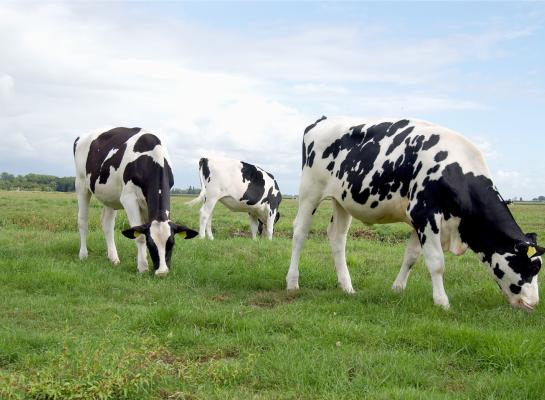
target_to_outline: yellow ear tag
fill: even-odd
[[[178,235],[181,238],[186,238],[187,234],[187,232],[185,231],[181,231],[183,232],[179,232]]]
[[[135,239],[136,238],[140,236],[142,234],[139,232],[135,231],[134,234]]]
[[[529,246],[527,251],[527,255],[530,259],[535,253],[536,255],[537,251],[535,247],[531,246]]]

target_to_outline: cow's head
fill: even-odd
[[[169,271],[171,261],[172,249],[175,243],[175,237],[190,239],[198,235],[198,232],[192,230],[185,226],[176,224],[170,221],[161,221],[155,220],[149,223],[127,229],[122,232],[124,236],[131,239],[135,239],[142,235],[145,236],[147,247],[154,266],[155,275],[159,276],[166,275]]]
[[[540,256],[545,253],[545,249],[536,244],[536,234],[531,233],[526,235],[526,240],[518,242],[514,247],[513,251],[504,254],[494,253],[491,259],[491,270],[498,284],[509,300],[514,307],[530,310],[539,302],[538,284],[537,275],[541,267],[542,261]]]

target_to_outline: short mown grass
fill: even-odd
[[[250,239],[246,214],[233,214],[218,204],[213,221],[216,241],[178,240],[174,251],[172,272],[164,280],[136,273],[134,244],[119,233],[128,223],[122,211],[118,217],[116,239],[122,263],[116,267],[109,264],[99,220],[100,205],[92,201],[88,261],[78,260],[79,238],[76,227],[76,203],[74,194],[0,192],[0,399],[300,399],[545,398],[545,314],[541,305],[532,314],[510,308],[486,270],[472,253],[459,257],[448,255],[445,283],[452,307],[447,313],[433,305],[429,276],[421,260],[415,267],[406,290],[401,296],[389,290],[400,265],[409,228],[400,224],[369,227],[354,221],[346,253],[356,293],[350,297],[336,287],[336,277],[325,231],[330,215],[330,205],[325,203],[318,209],[310,238],[303,250],[299,293],[286,293],[285,280],[291,249],[291,225],[297,210],[296,200],[285,200],[280,207],[282,215],[273,241]],[[525,231],[535,231],[545,239],[545,206],[515,205],[511,208]],[[184,197],[173,197],[173,219],[198,229],[198,208],[187,208]]]

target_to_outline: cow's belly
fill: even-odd
[[[371,198],[363,205],[348,199],[343,200],[339,199],[335,195],[335,197],[347,212],[348,212],[355,218],[366,224],[382,224],[400,222],[405,222],[411,224],[406,212],[409,199],[401,198],[380,201],[376,207],[370,207],[374,200]]]
[[[118,210],[124,208],[120,201],[122,190],[123,189],[122,185],[119,185],[112,182],[108,182],[105,184],[99,184],[98,181],[95,186],[95,190],[94,195],[99,201],[108,207]]]
[[[226,196],[222,198],[221,197],[220,202],[223,204],[230,210],[236,212],[248,212],[254,208],[256,207],[254,206],[250,206],[245,203],[238,200],[230,196]]]

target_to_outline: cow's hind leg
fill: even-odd
[[[431,276],[433,293],[434,304],[441,306],[445,309],[449,309],[449,300],[444,288],[443,281],[443,275],[445,266],[443,249],[442,249],[440,237],[440,232],[434,233],[429,224],[428,224],[423,233],[422,241],[422,252],[428,269]],[[437,221],[437,226],[441,225]]]
[[[107,246],[108,257],[112,264],[116,265],[120,262],[117,251],[114,238],[114,234],[115,220],[117,211],[109,207],[103,207],[101,220]]]
[[[259,229],[260,222],[256,216],[249,213],[248,216],[249,214],[250,227],[252,239],[256,239]]]
[[[349,271],[347,265],[345,251],[347,235],[352,219],[351,215],[335,200],[332,200],[333,210],[332,219],[328,227],[327,231],[334,259],[337,275],[338,283],[342,290],[348,293],[355,293],[353,288]]]
[[[419,241],[417,232],[413,231],[408,241],[403,260],[400,270],[392,286],[392,290],[399,292],[405,289],[410,271],[412,267],[422,253],[422,248]]]
[[[207,233],[209,239],[212,240],[214,239],[212,234],[211,225],[211,220],[213,211],[218,199],[208,196],[207,197],[200,210],[200,220],[199,235],[201,238],[205,238]]]
[[[79,257],[82,261],[88,257],[87,243],[88,223],[88,219],[89,205],[91,196],[91,192],[85,188],[83,183],[76,180],[76,185],[78,205],[78,225],[80,236],[80,244]]]
[[[299,277],[299,263],[300,253],[306,240],[312,222],[313,212],[319,203],[319,199],[310,199],[303,195],[304,196],[300,196],[298,212],[294,222],[292,245],[292,252],[289,270],[286,279],[288,290],[295,290],[299,289],[298,279]]]

